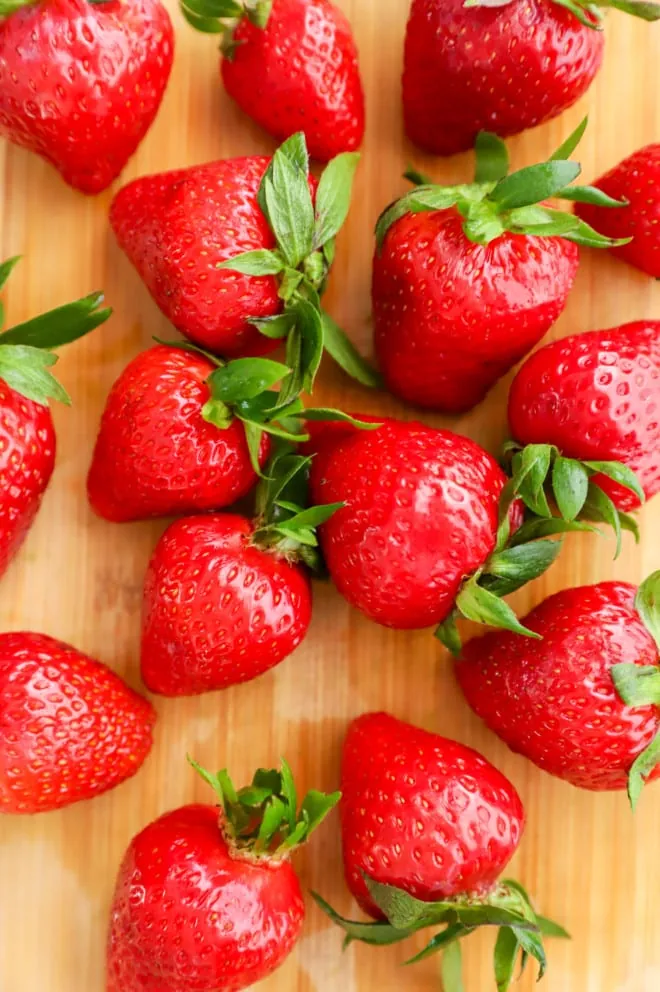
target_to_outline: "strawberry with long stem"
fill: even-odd
[[[131,842],[120,867],[112,906],[108,946],[106,992],[141,992],[152,988],[162,992],[238,992],[269,976],[286,959],[300,936],[305,915],[302,891],[290,858],[334,808],[340,796],[310,790],[299,805],[291,768],[283,760],[280,769],[258,769],[250,785],[237,790],[227,772],[209,773],[191,760],[193,766],[214,791],[217,805],[189,805],[167,813],[147,826]],[[163,935],[172,933],[176,939],[163,939]]]
[[[276,409],[283,409],[303,391],[310,392],[325,348],[348,373],[367,385],[376,385],[379,379],[319,303],[334,259],[335,238],[348,213],[352,180],[359,156],[348,152],[330,161],[318,183],[310,176],[305,138],[300,132],[284,143],[271,160],[261,157],[233,159],[136,180],[118,193],[111,207],[111,223],[121,245],[145,281],[156,302],[178,330],[203,349],[230,359],[270,352],[281,343],[286,343],[285,364],[291,371],[283,383]]]
[[[307,506],[307,476],[311,459],[293,453],[288,445],[278,452],[267,467],[258,491],[255,520],[229,513],[187,517],[172,524],[162,536],[153,553],[146,576],[144,592],[141,661],[143,679],[151,690],[168,696],[187,695],[220,689],[253,679],[277,665],[293,651],[305,637],[311,619],[312,593],[304,565],[317,571],[320,563],[315,530],[343,504]]]
[[[112,310],[103,307],[103,295],[97,292],[33,318],[0,333],[0,470],[3,482],[0,492],[0,575],[4,572],[25,538],[39,508],[42,497],[49,483],[55,464],[56,436],[48,402],[53,399],[68,405],[71,401],[66,391],[53,375],[50,368],[58,361],[54,349],[82,337],[107,320]],[[0,290],[4,285],[19,257],[13,257],[0,265]],[[0,326],[4,317],[4,309],[0,303]]]
[[[222,36],[221,73],[227,92],[247,114],[280,141],[303,129],[311,156],[325,162],[340,153],[355,151],[361,143],[364,131],[364,97],[358,64],[357,51],[350,24],[341,10],[329,0],[181,0],[181,11],[188,22],[198,31]]]
[[[548,161],[510,173],[507,148],[497,136],[483,131],[477,138],[475,180],[467,185],[439,186],[412,172],[410,177],[420,184],[385,210],[377,223],[372,287],[375,351],[387,387],[399,397],[415,405],[445,412],[459,412],[471,409],[506,372],[539,342],[563,311],[577,271],[579,246],[610,247],[614,242],[600,235],[574,215],[551,207],[545,200],[592,202],[615,209],[622,205],[593,187],[573,185],[582,168],[570,158],[586,128],[586,119]]]
[[[530,957],[537,961],[541,978],[547,965],[542,936],[568,936],[560,926],[538,915],[522,885],[510,879],[500,881],[500,876],[519,845],[526,819],[522,803],[513,785],[479,753],[465,746],[382,713],[366,713],[351,723],[344,744],[341,775],[342,796],[340,806],[344,868],[347,885],[362,909],[377,922],[352,921],[339,916],[318,894],[315,901],[345,933],[347,942],[359,941],[375,946],[395,944],[423,930],[437,929],[424,949],[408,961],[412,963],[441,952],[444,992],[461,992],[461,943],[482,925],[498,928],[493,967],[499,992],[509,989],[519,960],[523,968]]]

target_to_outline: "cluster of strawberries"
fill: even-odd
[[[510,440],[499,463],[478,444],[445,429],[306,406],[325,350],[357,382],[393,393],[418,407],[453,413],[468,410],[544,336],[563,310],[578,268],[580,246],[606,249],[660,279],[660,144],[642,149],[592,186],[575,185],[581,169],[572,159],[586,122],[545,162],[510,173],[505,137],[557,115],[584,93],[604,53],[600,6],[583,0],[413,0],[406,37],[403,95],[407,134],[419,145],[442,156],[475,146],[474,181],[445,188],[411,171],[412,190],[382,211],[372,271],[376,373],[323,308],[322,299],[350,196],[365,124],[356,45],[346,18],[327,0],[181,0],[184,17],[198,30],[222,35],[222,76],[227,90],[246,112],[283,143],[272,158],[237,158],[139,179],[117,192],[109,212],[112,229],[158,305],[185,340],[159,343],[132,360],[107,398],[88,479],[89,503],[102,518],[117,522],[176,515],[153,552],[144,584],[141,666],[145,686],[164,697],[218,690],[257,677],[289,656],[306,636],[312,609],[310,573],[325,571],[348,602],[376,622],[397,629],[431,628],[456,657],[455,674],[469,704],[508,744],[550,772],[586,789],[627,789],[634,807],[645,781],[660,774],[660,571],[636,589],[618,581],[561,591],[520,620],[502,598],[550,567],[567,532],[609,526],[638,533],[632,512],[660,489],[660,320],[573,336],[538,349],[519,369],[509,393]],[[341,821],[347,884],[373,923],[347,921],[315,897],[351,940],[388,945],[430,926],[437,930],[420,957],[442,950],[445,990],[460,989],[460,940],[481,925],[496,925],[496,988],[507,990],[519,958],[546,966],[542,937],[566,932],[537,913],[519,883],[498,880],[523,834],[524,810],[514,787],[476,751],[376,712],[359,717],[348,729],[342,768]],[[237,790],[225,770],[213,775],[191,762],[216,793],[218,806],[188,806],[160,817],[133,840],[120,869],[109,931],[107,992],[214,992],[244,989],[279,966],[301,933],[305,905],[289,857],[341,798],[311,791],[299,805],[290,768],[258,771],[250,785]],[[74,188],[96,194],[114,180],[151,125],[167,84],[175,47],[171,22],[159,0],[0,0],[0,133],[50,160]],[[93,797],[137,772],[150,750],[155,709],[105,666],[42,634],[0,633],[0,813],[37,813]],[[69,399],[50,371],[57,348],[93,330],[111,315],[98,292],[0,334],[0,570],[8,567],[35,517],[54,466],[55,436],[47,401]],[[461,617],[501,629],[461,646]],[[640,0],[602,3],[654,21],[660,8]],[[309,171],[309,155],[328,164],[318,181]],[[576,202],[575,213],[550,207],[550,199]],[[251,494],[253,510],[229,510]],[[17,260],[0,266],[0,288]]]

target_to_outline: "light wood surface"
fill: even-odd
[[[313,628],[300,650],[280,667],[252,684],[192,699],[156,701],[159,717],[154,751],[140,774],[122,787],[90,803],[38,817],[0,819],[0,992],[103,992],[105,929],[116,869],[129,839],[148,821],[169,808],[209,796],[185,764],[186,750],[211,767],[229,766],[239,781],[285,754],[303,784],[331,789],[337,786],[340,747],[347,721],[362,711],[381,708],[479,748],[517,784],[528,810],[528,828],[513,868],[547,914],[563,922],[573,934],[572,943],[553,942],[544,992],[658,992],[660,981],[658,820],[660,816],[660,785],[648,790],[634,819],[623,794],[593,795],[574,790],[513,755],[476,720],[460,697],[446,656],[429,632],[397,633],[377,627],[350,609],[330,587],[317,586]],[[114,525],[95,519],[86,504],[84,482],[97,425],[108,388],[130,358],[169,328],[115,243],[106,221],[112,191],[91,200],[66,188],[53,170],[33,156],[0,143],[0,235],[2,258],[20,252],[26,257],[11,279],[5,302],[12,323],[101,287],[115,310],[114,317],[88,340],[69,347],[57,368],[76,405],[55,411],[59,462],[36,525],[0,590],[0,628],[41,630],[82,648],[139,685],[138,647],[141,588],[147,558],[165,523]],[[465,180],[471,173],[471,156],[430,160],[408,147],[402,135],[399,85],[406,0],[341,0],[355,28],[368,100],[368,130],[350,219],[340,241],[327,307],[365,350],[370,351],[370,275],[373,225],[381,208],[405,188],[399,175],[409,159],[441,179]],[[548,154],[574,127],[588,107],[591,118],[581,157],[589,180],[636,148],[660,137],[660,98],[657,88],[660,30],[615,13],[608,20],[606,65],[585,100],[558,120],[510,142],[514,163],[529,164]],[[121,179],[218,158],[272,150],[274,144],[228,101],[219,82],[215,40],[191,32],[174,11],[178,33],[174,72],[158,120]],[[260,987],[266,992],[429,992],[440,988],[437,958],[409,970],[398,967],[412,946],[378,950],[356,945],[342,955],[340,935],[312,905],[302,941],[284,967]],[[576,286],[553,336],[605,327],[627,320],[660,316],[660,285],[610,258],[584,250]],[[622,558],[613,563],[611,541],[579,537],[568,540],[563,558],[544,578],[519,594],[514,605],[524,609],[564,586],[615,577],[636,582],[660,564],[660,498],[642,513],[643,541],[637,548],[627,534]],[[342,911],[355,911],[343,884],[337,821],[334,817],[297,858],[304,887],[317,889]],[[319,380],[317,403],[413,417],[391,399],[357,388],[326,362]],[[478,410],[446,424],[495,450],[505,435],[505,380]],[[490,937],[472,937],[465,946],[467,992],[492,989]],[[532,990],[531,974],[517,987]]]

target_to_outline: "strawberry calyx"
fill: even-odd
[[[312,457],[297,454],[291,446],[285,444],[280,447],[271,459],[257,489],[255,529],[252,540],[255,545],[280,555],[293,562],[301,561],[316,573],[324,571],[315,530],[345,504],[341,502],[308,507],[308,478]]]
[[[602,207],[617,208],[627,205],[625,201],[617,201],[595,187],[571,185],[581,172],[581,166],[568,158],[577,146],[587,126],[587,117],[547,161],[509,173],[509,158],[505,143],[496,135],[489,132],[480,132],[475,142],[476,170],[474,183],[451,186],[442,186],[427,182],[427,178],[413,169],[407,170],[406,177],[422,183],[386,209],[376,224],[377,245],[380,250],[388,230],[400,218],[411,213],[430,212],[455,208],[463,219],[462,225],[465,236],[474,243],[486,245],[506,233],[543,237],[558,236],[582,246],[608,248],[628,243],[629,239],[610,239],[600,234],[574,214],[547,206],[545,201],[552,198],[598,205]]]
[[[611,667],[610,672],[617,692],[623,702],[630,707],[660,706],[660,656],[658,665],[637,665],[633,663],[617,663]],[[660,654],[660,571],[656,571],[640,584],[635,599],[635,607],[645,627],[653,638]],[[628,773],[628,796],[632,810],[635,810],[646,781],[651,773],[660,762],[660,732],[658,732],[648,745],[636,758]]]
[[[257,769],[250,785],[237,790],[225,768],[213,775],[188,756],[189,763],[215,792],[222,810],[221,825],[227,843],[234,856],[259,860],[280,860],[288,858],[293,849],[304,844],[342,797],[340,792],[326,794],[313,789],[308,792],[299,807],[294,779],[289,765],[282,758],[280,769]]]
[[[573,13],[584,26],[601,31],[604,26],[604,14],[609,7],[650,22],[660,19],[660,5],[646,0],[551,0],[556,4]],[[464,0],[463,6],[467,8],[480,7],[497,7],[506,6],[514,0]]]
[[[103,308],[104,295],[98,292],[47,312],[0,333],[0,377],[9,387],[29,399],[46,406],[51,398],[68,405],[72,402],[66,391],[50,372],[50,368],[59,360],[53,349],[79,339],[106,321],[113,311],[109,308]],[[20,256],[15,256],[0,264],[0,290],[4,285]],[[4,322],[4,309],[0,302],[0,329]]]
[[[378,883],[364,875],[371,897],[385,917],[383,921],[366,923],[342,918],[318,893],[311,893],[318,905],[346,934],[345,946],[355,941],[376,945],[388,945],[399,942],[428,927],[443,927],[431,939],[424,949],[405,963],[413,964],[442,951],[442,976],[444,992],[456,992],[463,988],[461,976],[461,940],[483,926],[495,926],[498,930],[494,953],[494,968],[499,992],[506,992],[513,980],[517,961],[520,956],[520,970],[524,969],[531,956],[538,962],[540,980],[546,970],[547,962],[543,941],[544,936],[569,938],[567,932],[556,923],[536,914],[528,895],[520,884],[511,880],[505,880],[485,895],[477,896],[468,894],[437,902],[424,902],[395,887]]]
[[[223,35],[223,40],[221,46],[224,56],[231,59],[236,46],[232,33],[242,18],[247,18],[252,24],[261,29],[266,29],[273,5],[273,0],[220,0],[180,0],[180,9],[185,20],[194,28],[203,33]]]
[[[345,221],[349,208],[352,184],[359,157],[358,153],[342,153],[328,163],[319,182],[314,203],[309,184],[309,158],[304,134],[300,132],[288,139],[275,153],[263,176],[258,194],[259,205],[277,242],[274,250],[261,249],[247,252],[220,263],[218,267],[257,277],[276,276],[284,311],[275,316],[250,321],[266,337],[286,341],[286,363],[292,371],[283,384],[280,402],[284,407],[304,391],[311,392],[324,350],[350,375],[362,384],[375,388],[381,384],[377,373],[359,353],[343,332],[321,306],[320,298],[324,290],[334,257],[336,236]]]
[[[645,502],[645,493],[635,473],[626,465],[617,461],[581,460],[565,457],[556,446],[549,444],[529,444],[524,447],[512,440],[504,446],[505,468],[511,478],[514,493],[533,515],[535,528],[539,519],[572,525],[580,521],[604,523],[612,527],[616,538],[615,559],[620,554],[623,530],[629,531],[639,541],[639,527],[634,517],[618,509],[598,483],[596,478],[601,474],[633,492],[641,502]],[[526,533],[524,524],[521,532],[524,538]],[[568,526],[562,529],[585,529]]]

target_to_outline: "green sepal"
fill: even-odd
[[[654,640],[660,652],[660,571],[655,571],[640,584],[635,599],[635,607],[648,631]]]
[[[461,654],[462,642],[456,623],[457,613],[454,609],[449,615],[434,631],[434,635],[452,655],[457,657]]]
[[[188,762],[214,790],[223,813],[222,827],[229,844],[238,852],[256,857],[279,858],[287,856],[293,848],[306,842],[311,834],[320,824],[340,799],[341,793],[325,794],[312,790],[304,799],[300,807],[296,809],[296,795],[289,766],[282,760],[280,769],[258,769],[251,784],[236,791],[226,769],[214,774],[202,767],[188,755]]]
[[[660,733],[658,733],[649,744],[636,758],[628,774],[628,780],[627,791],[632,811],[635,811],[646,781],[660,762]]]
[[[547,207],[543,203],[549,198],[570,199],[610,206],[623,206],[592,187],[572,185],[582,171],[579,164],[569,160],[588,124],[585,118],[548,161],[527,167],[508,174],[508,156],[505,144],[498,136],[488,132],[481,132],[476,139],[476,175],[473,184],[445,187],[432,184],[421,174],[408,171],[407,177],[424,182],[385,209],[377,221],[376,230],[377,251],[382,251],[383,242],[389,228],[406,214],[456,208],[463,218],[463,232],[470,241],[486,245],[506,232],[543,237],[562,237],[581,245],[607,248],[626,243],[630,239],[616,240],[602,236],[577,216]]]
[[[660,707],[660,665],[639,665],[632,663],[618,663],[611,666],[610,673],[618,694],[625,704],[632,707],[647,706],[651,705]]]
[[[231,58],[236,45],[232,37],[234,28],[240,19],[245,16],[251,23],[262,29],[266,28],[271,12],[273,0],[245,0],[244,4],[237,0],[180,0],[181,13],[191,26],[204,33],[225,34],[227,41],[222,47],[224,56]]]
[[[478,577],[474,576],[463,585],[456,598],[456,608],[463,617],[474,622],[508,630],[535,639],[540,639],[540,635],[521,624],[516,615],[506,602],[479,583]]]
[[[51,398],[68,405],[72,403],[66,391],[50,372],[49,370],[58,360],[56,355],[38,348],[20,345],[7,345],[0,347],[0,379],[4,380],[11,388],[25,397],[42,405],[47,405]]]

